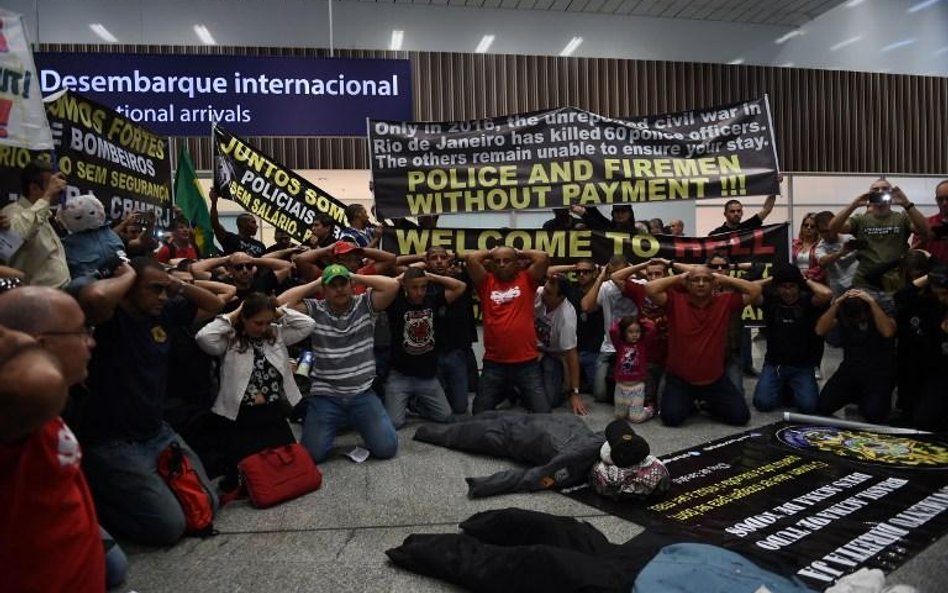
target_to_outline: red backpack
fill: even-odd
[[[179,443],[173,441],[160,454],[158,460],[158,471],[178,500],[183,510],[186,521],[186,533],[203,536],[213,534],[213,519],[214,515],[213,500],[201,481],[199,476],[182,450]]]

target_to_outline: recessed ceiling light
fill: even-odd
[[[390,50],[396,51],[401,50],[404,36],[404,30],[393,30],[392,32],[390,44]]]
[[[193,28],[196,34],[205,45],[217,45],[216,41],[206,26],[202,24],[196,24]]]
[[[836,51],[842,48],[857,42],[862,39],[862,35],[858,35],[840,42],[834,45],[829,48],[830,51]]]
[[[564,57],[570,56],[578,47],[582,42],[584,38],[580,37],[574,36],[564,48],[560,53],[559,56]]]
[[[865,1],[863,0],[850,0],[846,3],[845,7],[851,8],[859,5],[863,3]]]
[[[927,8],[939,2],[941,0],[926,0],[921,2],[910,7],[907,11],[907,13],[914,13]]]
[[[118,39],[103,25],[99,23],[93,23],[88,25],[95,35],[107,42],[112,43],[118,43]]]
[[[492,44],[495,38],[495,35],[484,35],[480,41],[475,49],[475,53],[486,53]]]
[[[898,48],[903,47],[914,44],[917,40],[913,38],[910,38],[892,43],[881,48],[879,53],[884,53]]]
[[[776,39],[775,42],[777,44],[782,44],[794,37],[799,36],[806,33],[801,29],[795,29]]]
[[[788,62],[780,65],[782,66],[780,67],[785,67],[789,68],[790,67],[794,67],[795,64],[792,62]]]
[[[945,46],[935,51],[933,55],[940,55],[945,53],[948,52],[948,46]]]
[[[737,58],[728,62],[729,65],[740,65],[744,63],[744,58]]]

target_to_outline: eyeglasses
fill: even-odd
[[[721,263],[723,264],[710,264],[708,267],[711,269],[715,269],[720,270],[725,269],[729,269],[729,264],[725,264]]]
[[[589,274],[594,273],[595,269],[577,269],[574,271],[578,274]]]
[[[76,331],[52,331],[40,332],[40,335],[51,336],[79,336],[87,338],[92,338],[95,331],[95,326],[86,326],[81,329]]]
[[[252,270],[254,264],[250,263],[244,263],[240,264],[233,264],[229,267],[235,271],[245,271]]]

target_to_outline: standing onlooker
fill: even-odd
[[[542,356],[540,364],[545,394],[550,407],[556,407],[563,403],[564,364],[569,391],[568,399],[572,412],[578,415],[585,415],[587,411],[579,392],[579,360],[577,351],[576,314],[572,304],[566,298],[569,287],[568,281],[563,276],[551,276],[545,285],[537,289],[534,307],[534,317],[538,340],[538,347]]]
[[[925,250],[929,252],[934,263],[948,264],[948,178],[937,184],[935,191],[935,201],[938,208],[938,213],[927,218],[930,229],[930,238],[926,241],[916,235],[914,246]]]
[[[834,215],[829,211],[823,211],[816,214],[815,219],[821,239],[816,248],[816,255],[819,266],[825,271],[826,281],[835,296],[839,296],[851,288],[854,275],[858,263],[855,256],[856,251],[853,236],[841,234],[831,230],[830,223]]]
[[[614,373],[615,383],[614,404],[616,417],[627,419],[634,423],[641,423],[654,416],[654,408],[646,404],[647,352],[646,342],[643,338],[646,331],[645,327],[634,316],[625,316],[614,321],[608,333],[616,351],[616,360]]]
[[[772,276],[772,287],[766,287],[756,304],[762,306],[767,342],[767,350],[763,366],[754,392],[753,403],[759,411],[770,411],[781,406],[784,388],[789,388],[799,411],[808,414],[815,412],[819,393],[815,371],[819,367],[823,351],[821,338],[815,334],[815,324],[832,297],[831,289],[813,280],[805,280],[800,270],[791,264],[782,264],[775,267]]]
[[[444,330],[439,330],[437,311],[460,298],[467,286],[457,279],[426,272],[419,267],[409,267],[401,277],[402,289],[387,310],[391,335],[391,364],[385,386],[385,408],[397,430],[405,424],[406,411],[410,405],[424,417],[437,422],[449,422],[452,418],[452,408],[448,402],[443,388],[437,377],[438,367],[438,336],[443,334]],[[443,291],[429,291],[430,284],[441,285]]]
[[[571,211],[581,217],[582,221],[588,229],[610,231],[627,232],[635,235],[636,229],[634,212],[631,204],[613,204],[611,212],[611,219],[607,219],[596,206],[587,207],[576,205],[571,207]]]
[[[54,172],[50,164],[40,161],[34,161],[26,165],[21,173],[21,197],[17,202],[9,204],[0,211],[7,221],[10,230],[22,239],[23,243],[11,258],[9,265],[23,272],[25,284],[62,288],[71,281],[63,246],[50,221],[52,204],[66,187],[65,176],[60,172]]]
[[[170,241],[163,243],[156,253],[155,257],[159,262],[166,263],[173,259],[185,259],[196,260],[200,258],[200,254],[192,241],[192,231],[190,223],[186,218],[181,217],[173,219],[171,227],[171,237]]]
[[[364,247],[374,248],[379,242],[381,238],[381,231],[371,225],[368,213],[363,205],[359,204],[350,204],[346,209],[346,215],[348,220],[349,226],[343,229],[341,233],[341,237],[350,237],[360,247]]]
[[[797,238],[793,240],[791,248],[792,263],[796,266],[806,279],[810,279],[825,283],[825,273],[819,264],[816,248],[820,240],[815,213],[807,213],[803,218]]]
[[[851,233],[859,242],[857,254],[858,265],[853,282],[854,287],[863,288],[872,286],[872,278],[879,269],[891,268],[909,249],[908,241],[913,229],[921,240],[928,240],[930,233],[927,221],[899,188],[893,187],[884,177],[872,182],[869,192],[856,197],[851,204],[834,216],[828,228],[833,232]],[[878,288],[892,294],[902,286],[898,271],[892,269],[884,275]],[[853,215],[854,211],[863,206],[868,206],[868,213]],[[901,206],[905,212],[893,212],[891,205]]]
[[[396,431],[380,399],[371,388],[377,374],[373,350],[374,318],[391,304],[398,294],[399,284],[395,279],[377,275],[352,274],[345,266],[333,263],[324,269],[320,278],[308,284],[290,289],[279,296],[278,302],[309,314],[317,323],[310,339],[314,357],[311,375],[310,397],[305,400],[307,409],[301,441],[318,464],[330,455],[336,435],[347,425],[354,427],[362,437],[371,454],[380,459],[395,457],[399,446]],[[320,289],[326,299],[304,298]],[[354,283],[369,288],[359,294],[354,294]]]
[[[772,211],[776,200],[777,195],[768,195],[761,209],[758,213],[743,221],[743,205],[740,201],[733,199],[726,202],[724,208],[724,214],[725,220],[723,224],[710,232],[709,235],[712,235],[736,231],[752,229],[761,227],[764,221]]]
[[[519,387],[521,400],[534,412],[545,413],[550,411],[550,405],[545,396],[537,350],[537,340],[534,322],[534,300],[537,287],[546,275],[550,258],[545,252],[534,250],[520,252],[508,247],[496,247],[489,251],[475,251],[466,255],[467,270],[480,298],[483,319],[485,351],[478,392],[472,406],[472,412],[476,414],[493,409],[504,399],[510,386]],[[529,260],[529,267],[525,270],[520,267],[520,255]]]
[[[302,399],[289,362],[287,346],[307,338],[314,329],[315,321],[307,315],[285,307],[277,307],[276,297],[253,292],[245,298],[238,309],[226,315],[220,315],[197,334],[196,341],[205,353],[221,357],[220,384],[212,409],[220,420],[220,444],[225,456],[226,473],[220,489],[225,492],[235,489],[238,483],[237,465],[244,457],[268,448],[294,443],[295,439],[286,418],[288,410]]]
[[[894,342],[896,324],[890,313],[882,308],[877,300],[867,292],[859,289],[851,289],[833,301],[832,305],[819,318],[815,330],[818,335],[823,336],[838,323],[843,351],[843,360],[836,372],[827,382],[819,396],[817,411],[821,415],[831,415],[847,403],[857,403],[861,414],[870,423],[881,423],[885,421],[891,408],[891,396],[895,385]]]
[[[674,426],[681,425],[695,409],[695,400],[706,400],[712,415],[726,424],[745,425],[750,417],[747,405],[737,388],[727,377],[724,364],[728,325],[732,317],[746,305],[756,300],[760,293],[760,287],[753,283],[711,271],[707,266],[695,266],[688,272],[652,281],[646,285],[646,292],[657,304],[666,306],[669,328],[669,347],[665,389],[660,402],[660,415],[664,424]],[[734,288],[731,292],[716,291],[714,285],[724,285]],[[677,289],[683,284],[685,291]]]
[[[219,195],[215,189],[211,188],[209,195],[211,205],[210,212],[210,220],[215,235],[224,255],[228,255],[237,252],[243,252],[248,254],[252,257],[262,257],[266,250],[265,245],[255,237],[258,230],[258,224],[254,215],[246,212],[239,214],[236,219],[237,233],[231,233],[224,228],[219,219],[218,206]]]
[[[684,222],[680,219],[672,219],[669,224],[669,230],[671,235],[676,236],[684,236]]]

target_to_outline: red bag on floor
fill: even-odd
[[[322,481],[322,474],[305,448],[299,442],[281,447],[268,449],[246,457],[238,464],[240,475],[253,505],[258,508],[266,508],[319,489]]]
[[[158,460],[158,473],[163,478],[178,500],[183,510],[186,521],[186,533],[197,535],[209,535],[213,533],[213,520],[214,516],[213,501],[190,462],[177,442],[172,441],[160,454]]]

